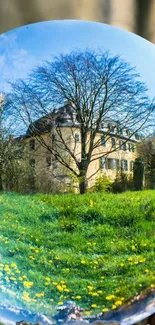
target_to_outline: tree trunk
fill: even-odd
[[[85,179],[83,182],[82,180],[79,184],[80,195],[81,194],[85,194],[87,190],[87,183]]]
[[[87,172],[86,170],[82,170],[80,173],[79,178],[79,190],[80,194],[82,194],[86,193],[87,189],[87,181],[86,176]]]

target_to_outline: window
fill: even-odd
[[[127,148],[126,147],[126,143],[127,142],[123,143],[123,149],[125,152]]]
[[[115,126],[110,123],[108,123],[108,128],[110,132],[114,133],[115,131]]]
[[[133,172],[134,166],[134,161],[130,161],[130,171]]]
[[[49,155],[47,158],[46,156],[46,161],[47,167],[50,167],[51,165],[51,157]]]
[[[128,148],[131,153],[132,148],[132,144],[130,143],[128,143]]]
[[[123,141],[121,139],[119,143],[120,146],[120,150],[123,150]]]
[[[121,140],[119,144],[120,144],[120,150],[122,150],[126,151],[127,147],[126,149],[126,142],[124,142]]]
[[[35,159],[30,159],[29,161],[29,165],[31,168],[35,168]]]
[[[115,159],[115,167],[118,171],[120,168],[120,160],[119,159]]]
[[[135,147],[133,143],[132,146],[132,152],[135,152]]]
[[[115,138],[111,138],[112,146],[112,148],[116,148],[116,139]]]
[[[29,143],[30,147],[30,151],[34,150],[35,148],[35,140],[33,138],[32,141],[31,139]]]
[[[115,159],[111,158],[108,158],[107,161],[107,168],[110,169],[115,169]]]
[[[121,163],[121,167],[122,171],[128,171],[128,161],[126,160],[122,160]]]
[[[106,146],[106,139],[105,135],[102,135],[101,138],[101,144],[102,146]]]
[[[135,139],[139,140],[140,138],[140,137],[136,132],[135,137]]]
[[[75,138],[75,142],[79,142],[80,141],[80,137],[79,133],[75,133],[74,138]]]
[[[100,160],[100,162],[101,170],[105,170],[106,168],[106,158],[105,157],[101,157]]]

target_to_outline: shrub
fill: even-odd
[[[111,187],[114,194],[115,193],[121,193],[128,190],[133,190],[133,179],[125,174],[126,173],[120,172],[118,172],[114,181]]]
[[[96,191],[109,192],[111,191],[112,181],[110,178],[103,174],[104,175],[102,175],[96,179],[95,184],[91,189],[91,191]]]

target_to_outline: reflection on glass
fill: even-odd
[[[17,322],[24,320],[29,323],[57,324],[74,323],[94,323],[108,321],[125,325],[135,324],[148,317],[154,317],[154,291],[155,283],[154,262],[154,192],[155,176],[154,103],[154,45],[134,35],[106,25],[96,23],[75,21],[57,21],[35,24],[16,29],[0,36],[1,44],[0,62],[1,66],[0,87],[1,94],[0,111],[0,236],[1,259],[0,268],[0,293],[1,297],[0,316],[2,322],[12,321]]]

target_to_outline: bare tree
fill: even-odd
[[[114,151],[119,150],[119,145],[113,145],[105,153],[101,137],[98,137],[99,134],[106,135],[105,141],[108,141],[113,134],[115,138],[120,138],[122,129],[126,130],[128,135],[122,139],[125,144],[136,132],[143,129],[150,115],[154,111],[154,106],[147,96],[147,88],[141,80],[139,75],[133,67],[118,56],[113,56],[108,52],[95,52],[87,50],[83,52],[76,51],[69,54],[63,54],[49,62],[35,69],[26,80],[18,80],[14,83],[10,83],[11,89],[10,93],[5,95],[7,99],[6,104],[8,110],[16,119],[16,124],[21,125],[21,120],[28,128],[29,136],[36,136],[38,140],[53,156],[60,165],[65,167],[71,174],[78,179],[80,192],[81,194],[86,192],[87,184],[87,173],[90,163]],[[54,142],[50,144],[46,142],[43,136],[44,131],[51,132],[55,137]],[[113,120],[115,125],[114,129],[109,128],[105,130],[105,122]],[[71,133],[68,139],[64,133],[64,126],[70,126]],[[80,150],[75,137],[75,130],[79,130],[80,134]],[[36,118],[41,120],[34,122]],[[74,143],[71,147],[71,142]]]

